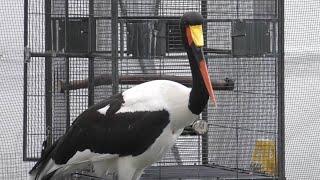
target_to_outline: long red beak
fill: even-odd
[[[213,90],[210,78],[207,67],[205,61],[206,60],[200,60],[199,65],[200,71],[202,75],[206,87],[210,97],[213,102],[214,106],[217,107],[217,104]]]
[[[214,106],[217,107],[217,103],[215,97],[212,86],[206,63],[204,59],[203,51],[202,47],[196,47],[193,43],[191,46],[192,51],[195,56],[196,60],[198,63],[200,71],[206,87],[208,93],[210,97],[213,102]]]
[[[207,91],[210,97],[213,102],[214,106],[217,107],[217,103],[215,98],[211,82],[206,63],[204,58],[203,49],[203,47],[202,49],[204,43],[203,38],[202,25],[196,25],[194,26],[190,26],[186,27],[186,34],[188,43],[194,55],[196,60],[198,63],[199,67],[203,80],[204,80]]]

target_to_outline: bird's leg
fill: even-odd
[[[113,174],[116,170],[116,164],[114,160],[113,159],[109,159],[106,161],[107,160],[95,161],[93,162],[94,172],[94,173],[97,177],[101,177],[112,176]]]
[[[132,176],[132,180],[139,180],[144,171],[144,168],[140,169],[137,169],[135,172],[133,178]]]
[[[137,169],[134,167],[132,165],[125,157],[124,159],[120,159],[118,160],[117,169],[117,180],[132,180],[134,176]]]
[[[105,169],[103,167],[105,162],[95,162],[94,165],[94,174],[98,177],[104,177],[107,173]]]
[[[178,147],[175,143],[171,148],[171,152],[172,152],[177,164],[179,165],[183,165],[183,164],[179,151]]]
[[[143,174],[144,168],[143,169],[139,169],[135,170],[133,168],[130,170],[129,170],[125,168],[122,169],[124,169],[122,173],[120,169],[118,170],[118,174],[116,179],[119,180],[139,180],[142,174]]]
[[[118,168],[117,180],[133,180],[134,175],[136,170],[133,168],[119,167],[121,168]]]

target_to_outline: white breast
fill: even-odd
[[[129,112],[144,111],[154,111],[165,110],[169,112],[171,124],[173,130],[179,129],[184,127],[190,124],[196,119],[197,115],[192,114],[190,110],[188,109],[189,97],[191,89],[187,87],[176,82],[165,80],[157,80],[144,83],[127,90],[128,91],[123,92],[123,97],[125,102],[121,108],[117,113]]]

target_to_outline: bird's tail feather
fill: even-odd
[[[41,168],[35,169],[34,170],[30,172],[30,180],[48,180],[46,179],[55,180],[64,179],[71,176],[76,173],[79,174],[82,172],[92,172],[93,169],[95,169],[99,176],[103,174],[107,171],[112,172],[115,166],[114,163],[115,165],[114,159],[119,156],[118,155],[107,154],[103,155],[100,155],[90,159],[82,160],[75,161],[71,163],[60,165],[55,164],[55,163],[51,158],[46,165]],[[103,169],[104,172],[99,171],[98,169]],[[96,167],[96,166],[100,166],[101,167]]]
[[[114,163],[111,163],[115,157],[119,157],[116,155],[101,155],[100,158],[95,158],[93,159],[80,161],[74,162],[70,164],[64,165],[56,171],[52,177],[52,179],[63,179],[67,176],[69,177],[75,174],[80,175],[78,174],[84,173],[88,174],[89,173],[94,174],[98,176],[101,176],[107,171],[113,172],[114,167]],[[99,165],[103,164],[103,167],[104,173],[100,172],[98,172],[99,170],[97,169],[103,169],[99,167],[96,166],[101,166]],[[106,159],[107,160],[109,161],[107,163]]]

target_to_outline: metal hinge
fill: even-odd
[[[31,49],[29,47],[25,47],[24,50],[24,62],[26,63],[30,62],[31,58]]]

